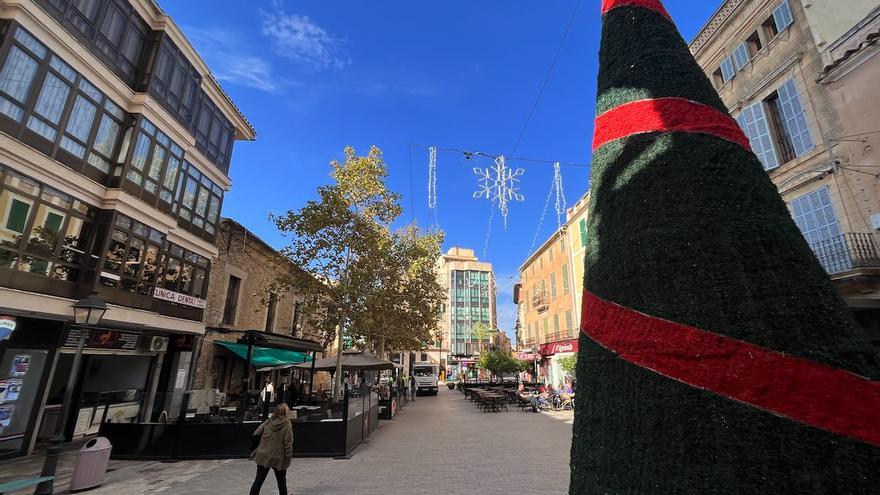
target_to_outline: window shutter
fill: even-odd
[[[799,94],[794,80],[792,79],[781,86],[778,91],[779,99],[779,106],[781,110],[783,118],[783,127],[791,142],[797,156],[801,156],[814,147],[814,143],[808,127]]]
[[[753,152],[757,155],[765,170],[771,170],[779,166],[779,160],[769,127],[763,103],[758,103],[743,109],[737,119],[742,129],[749,138]]]
[[[723,60],[721,65],[722,77],[725,83],[731,80],[735,76],[736,70],[732,57],[728,57]]]
[[[25,202],[16,199],[12,199],[10,210],[7,220],[6,227],[9,230],[20,234],[24,233],[27,220],[31,205]]]
[[[751,57],[748,45],[745,41],[737,46],[734,52],[734,61],[736,70],[740,70],[747,65]]]
[[[778,32],[781,32],[793,23],[793,15],[788,0],[783,0],[779,6],[773,11],[773,16],[776,26]]]
[[[837,217],[831,199],[829,189],[825,186],[793,200],[790,205],[792,216],[807,242],[813,250],[826,270],[832,273],[841,271],[851,268],[851,263],[845,241],[842,237]]]
[[[587,230],[586,219],[581,219],[579,223],[580,230],[581,244],[582,248],[587,246]]]
[[[554,300],[557,297],[555,272],[551,272],[550,276],[551,292],[551,296]]]

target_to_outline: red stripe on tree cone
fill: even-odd
[[[713,107],[681,98],[671,97],[636,101],[620,105],[596,117],[593,145],[594,151],[609,142],[636,134],[655,132],[683,132],[708,134],[731,141],[751,152],[749,140],[733,118]]]
[[[672,21],[671,16],[662,4],[661,0],[603,0],[602,5],[602,15],[615,8],[628,6],[641,7],[654,11]]]
[[[800,358],[787,355],[746,342],[692,327],[649,316],[602,299],[584,290],[581,328],[591,339],[631,363],[684,383],[800,422],[880,447],[880,382],[873,382],[848,372]]]

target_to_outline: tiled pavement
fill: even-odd
[[[380,429],[348,459],[295,459],[288,473],[288,484],[292,494],[327,495],[333,494],[362,495],[405,493],[432,495],[490,494],[567,494],[572,413],[535,414],[514,409],[507,413],[481,413],[458,392],[450,392],[444,388],[438,397],[420,397],[391,422],[380,421]],[[115,462],[105,485],[88,494],[247,494],[255,467],[247,460],[170,462]],[[262,494],[278,494],[271,473],[263,488]],[[0,465],[0,480],[4,470]]]

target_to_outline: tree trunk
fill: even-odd
[[[336,402],[340,399],[341,395],[342,377],[342,358],[344,341],[343,338],[345,319],[344,317],[342,321],[337,327],[337,347],[338,345],[337,353],[336,370],[334,378],[333,397],[333,401]]]

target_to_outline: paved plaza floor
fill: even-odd
[[[292,494],[325,495],[335,494],[364,495],[401,493],[435,495],[484,494],[565,494],[568,486],[572,413],[541,413],[521,412],[516,408],[500,413],[481,413],[458,392],[449,391],[444,388],[437,397],[419,397],[415,403],[410,403],[393,421],[381,421],[379,429],[347,459],[295,459],[288,473],[288,485]],[[253,462],[245,460],[166,462],[114,462],[105,485],[86,494],[247,494],[255,470]],[[263,494],[278,494],[272,474],[263,487]],[[68,493],[63,485],[55,493]],[[5,470],[0,465],[0,480]]]

